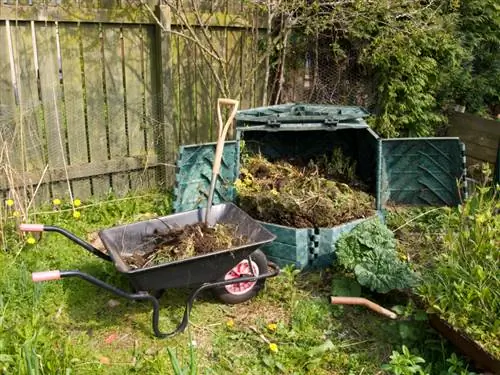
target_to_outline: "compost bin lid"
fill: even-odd
[[[365,109],[355,106],[324,105],[312,104],[291,103],[287,104],[270,106],[237,111],[236,120],[236,126],[241,129],[248,130],[263,130],[275,128],[284,128],[287,130],[312,130],[318,128],[324,129],[325,127],[334,128],[368,128],[364,118],[370,115]]]

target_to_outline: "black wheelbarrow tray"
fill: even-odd
[[[227,303],[238,303],[252,298],[261,289],[266,278],[278,275],[280,269],[274,263],[268,262],[265,256],[258,248],[273,241],[276,237],[247,214],[232,203],[225,203],[212,206],[208,220],[209,226],[218,223],[233,224],[236,228],[236,235],[245,237],[249,241],[245,245],[139,269],[130,269],[123,259],[136,252],[147,253],[153,250],[155,245],[151,238],[172,229],[203,222],[206,208],[173,214],[168,216],[102,230],[98,233],[107,251],[107,255],[63,228],[39,224],[21,224],[20,230],[27,232],[58,232],[97,256],[114,263],[118,271],[127,276],[134,291],[131,293],[106,283],[88,274],[78,271],[54,271],[36,272],[31,275],[34,282],[60,279],[64,277],[78,277],[119,296],[132,300],[146,300],[151,302],[153,307],[152,325],[155,336],[163,338],[172,336],[183,331],[188,326],[190,310],[197,295],[203,290],[212,289],[221,300]],[[182,287],[195,288],[187,298],[183,319],[171,333],[161,332],[159,328],[159,298],[165,289]]]

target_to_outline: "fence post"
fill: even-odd
[[[158,112],[159,126],[157,126],[157,152],[160,163],[158,181],[162,184],[164,189],[170,188],[174,181],[174,165],[176,149],[178,145],[175,137],[173,113],[172,88],[172,70],[171,47],[171,11],[169,6],[160,4],[156,8],[157,21],[155,33],[156,43],[156,54],[155,58],[156,64],[156,89],[159,99]]]

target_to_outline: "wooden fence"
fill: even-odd
[[[82,1],[1,0],[0,6],[0,158],[0,188],[6,195],[13,186],[36,186],[39,181],[44,182],[37,194],[42,201],[55,196],[66,196],[71,188],[72,195],[81,198],[107,195],[110,191],[120,196],[131,190],[171,183],[176,152],[179,145],[213,140],[216,98],[220,95],[211,70],[220,68],[211,58],[207,59],[199,45],[167,30],[180,30],[184,25],[170,14],[170,8],[156,1]],[[208,1],[200,2],[200,7],[206,7],[205,20],[209,20],[211,43],[217,46],[228,63],[231,84],[238,86],[243,109],[259,105],[263,92],[261,71],[251,69],[256,63],[256,51],[259,47],[260,33],[256,15],[246,14],[243,19],[244,1],[224,1],[217,14]],[[252,79],[243,79],[247,74],[252,75]],[[192,16],[194,28],[199,27]]]
[[[464,113],[455,112],[450,116],[449,121],[450,126],[447,132],[448,136],[457,136],[464,142],[466,146],[467,164],[470,165],[484,162],[488,162],[492,164],[496,164],[497,155],[497,151],[500,141],[500,122],[492,120],[485,119],[475,115]]]

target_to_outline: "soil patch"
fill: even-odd
[[[363,190],[363,186],[354,175],[355,166],[347,161],[335,164],[325,161],[311,161],[305,165],[293,165],[286,161],[277,161],[272,163],[260,155],[246,157],[243,164],[240,177],[236,184],[239,200],[239,206],[254,218],[266,222],[298,228],[325,227],[332,227],[353,220],[374,215],[375,199]],[[359,186],[356,190],[348,185]],[[340,180],[349,181],[349,185]],[[334,176],[340,176],[334,181]]]
[[[137,252],[130,256],[122,258],[131,269],[144,268],[200,255],[241,246],[249,242],[249,238],[237,234],[237,229],[236,225],[219,223],[212,227],[207,226],[205,223],[198,223],[191,225],[187,225],[181,228],[175,228],[165,233],[156,233],[152,239],[147,239],[154,242],[154,250],[147,253],[141,252]]]

